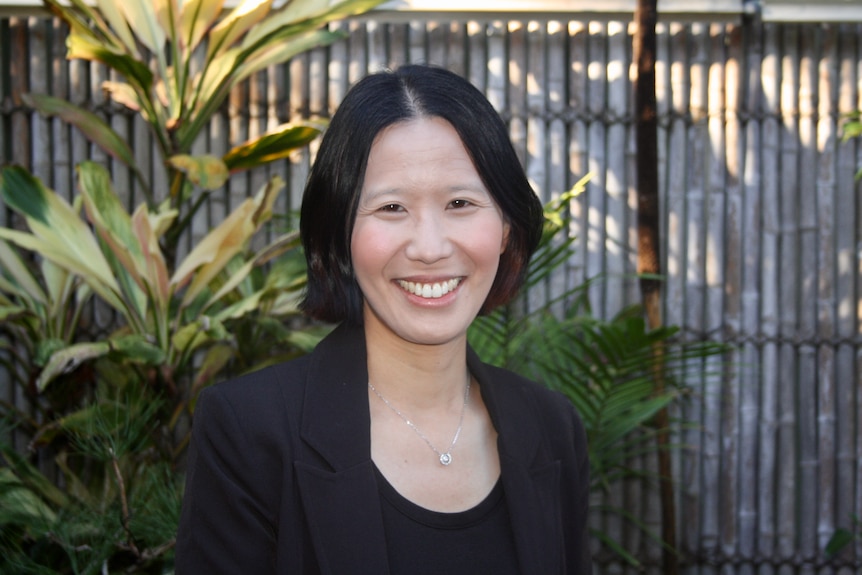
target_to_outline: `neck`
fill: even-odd
[[[470,376],[466,363],[466,336],[444,344],[434,345],[423,345],[409,342],[390,334],[382,335],[366,328],[367,363],[369,379],[378,390],[391,401],[404,408],[433,409],[452,403],[462,404],[466,384]]]

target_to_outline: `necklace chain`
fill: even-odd
[[[369,388],[382,400],[384,404],[400,417],[438,456],[441,464],[448,467],[452,462],[452,457],[451,452],[455,445],[461,433],[466,407],[468,402],[471,382],[472,378],[469,378],[465,390],[463,403],[458,426],[449,448],[444,452],[439,451],[418,427],[415,423],[414,423],[398,409],[389,402],[373,385],[369,380],[368,384]]]

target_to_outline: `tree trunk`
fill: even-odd
[[[649,329],[654,329],[662,326],[660,273],[657,133],[657,112],[655,86],[657,0],[637,0],[635,19],[637,25],[633,49],[637,70],[635,85],[635,110],[637,187],[638,209],[637,219],[638,231],[638,270],[643,303]],[[656,415],[657,439],[657,454],[660,482],[663,552],[663,574],[679,575],[679,564],[676,549],[676,518],[672,463],[669,450],[669,419],[667,410],[663,409]],[[663,393],[665,385],[663,370],[663,348],[658,346],[655,350],[657,357],[654,379],[656,395]]]

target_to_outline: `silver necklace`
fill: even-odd
[[[387,400],[373,385],[369,380],[368,384],[369,388],[395,413],[410,427],[416,432],[419,436],[439,457],[439,461],[442,465],[447,466],[451,464],[453,459],[451,453],[459,437],[462,428],[464,416],[469,397],[470,388],[472,377],[467,381],[459,423],[452,441],[448,449],[444,452],[439,451],[413,422]]]

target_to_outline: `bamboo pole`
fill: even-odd
[[[589,23],[587,74],[587,97],[585,104],[588,117],[587,139],[589,147],[589,158],[590,172],[594,175],[585,194],[587,214],[586,278],[595,278],[605,273],[604,243],[605,239],[604,219],[607,158],[606,151],[605,130],[601,118],[605,109],[607,83],[605,62],[607,58],[607,39],[606,28],[603,23],[593,21]],[[604,290],[600,282],[595,282],[589,289],[589,298],[597,315],[605,318]]]
[[[797,333],[803,343],[799,350],[799,419],[798,423],[800,476],[797,488],[808,496],[800,499],[800,517],[804,518],[800,523],[798,551],[804,559],[815,560],[817,552],[816,518],[818,514],[818,500],[820,493],[818,486],[817,406],[814,400],[818,395],[817,376],[817,351],[813,343],[817,335],[818,291],[818,200],[816,191],[816,97],[818,73],[816,56],[817,48],[817,37],[814,29],[801,28],[799,94],[799,127],[800,153],[798,177],[800,188],[799,198],[800,248],[801,283],[799,324]]]
[[[714,160],[708,173],[705,243],[705,286],[702,334],[721,333],[725,275],[725,207],[727,175],[726,171],[728,143],[727,122],[727,46],[732,27],[714,23],[711,27],[711,52],[714,56],[709,71],[709,85],[710,135],[709,154]],[[713,554],[719,552],[720,532],[720,512],[719,487],[721,467],[721,395],[723,376],[718,386],[704,385],[702,395],[701,487],[703,495],[701,529],[698,552]],[[709,357],[705,363],[705,373],[721,373],[722,361],[716,357]],[[707,567],[704,572],[710,574],[717,572],[715,567]]]
[[[53,118],[51,122],[52,160],[52,187],[60,195],[68,199],[72,199],[75,188],[75,173],[71,157],[70,141],[73,128],[58,118]],[[69,67],[64,65],[65,55],[65,42],[67,35],[67,29],[59,19],[53,19],[51,23],[50,64],[53,69],[51,95],[66,100],[70,100],[69,83]]]
[[[780,53],[779,49],[780,31],[777,25],[766,23],[763,27],[764,35],[763,60],[761,66],[761,80],[764,116],[761,142],[762,148],[762,241],[761,300],[761,328],[764,338],[761,359],[761,400],[758,436],[758,459],[759,466],[757,492],[758,524],[756,552],[762,557],[774,556],[776,548],[775,520],[777,512],[775,504],[778,427],[778,391],[781,383],[778,377],[778,350],[780,285],[778,266],[780,251],[780,125],[778,120],[780,112]],[[768,571],[763,568],[759,571],[764,575]]]
[[[525,169],[529,182],[540,199],[544,203],[550,199],[552,191],[548,187],[548,150],[546,143],[548,136],[547,105],[547,68],[545,62],[545,28],[539,21],[531,20],[526,22],[523,28],[523,44],[518,47],[524,51],[523,56],[518,56],[523,66],[522,86],[518,93],[523,93],[523,105],[525,137]],[[528,292],[528,308],[537,310],[548,302],[549,285],[546,281]]]
[[[545,29],[547,48],[547,60],[544,64],[547,70],[546,84],[546,108],[550,118],[547,139],[548,147],[546,193],[548,198],[556,198],[570,187],[569,168],[566,156],[567,143],[567,127],[565,119],[567,99],[566,94],[566,29],[563,22],[555,20],[547,23]],[[548,297],[552,300],[558,299],[567,292],[569,285],[566,273],[557,273],[549,280]],[[566,302],[561,301],[552,308],[557,315],[564,313]]]
[[[742,27],[736,26],[729,32],[727,44],[727,63],[725,68],[726,148],[725,214],[723,235],[724,257],[715,261],[724,268],[723,289],[720,324],[727,338],[736,338],[740,331],[741,319],[742,265],[745,247],[742,226],[744,203],[742,190],[744,137],[741,119],[744,87],[743,65],[745,56]],[[738,519],[739,494],[738,489],[739,407],[740,382],[738,372],[734,367],[739,364],[738,351],[734,349],[727,355],[721,391],[720,426],[714,430],[720,441],[720,470],[717,494],[720,502],[719,512],[720,532],[719,550],[724,557],[733,557],[739,544]]]
[[[853,143],[838,143],[836,153],[836,179],[837,185],[835,218],[835,255],[836,275],[835,286],[836,334],[840,342],[837,347],[835,380],[836,402],[836,474],[835,521],[837,527],[852,528],[850,509],[854,509],[854,470],[857,421],[855,420],[854,405],[860,376],[854,369],[853,345],[849,343],[856,334],[857,313],[855,303],[860,299],[853,272],[857,225],[853,198],[857,196],[854,176],[856,169]],[[860,25],[856,24],[844,24],[839,30],[841,41],[838,48],[839,81],[837,103],[839,119],[858,108],[859,88],[855,84],[857,63],[862,68],[862,59],[858,59]],[[841,556],[851,560],[856,554],[851,545]]]
[[[798,357],[793,342],[798,321],[798,281],[781,281],[780,286],[780,308],[779,325],[781,339],[778,380],[785,383],[778,389],[779,415],[776,499],[777,560],[790,561],[794,558],[797,533],[798,501],[796,494],[798,451],[795,431],[797,423],[797,381]],[[780,98],[781,113],[780,200],[780,278],[799,278],[800,268],[798,257],[799,237],[799,192],[797,176],[797,167],[799,160],[798,93],[796,89],[799,77],[798,27],[786,25],[782,31],[782,46]],[[793,573],[790,567],[782,566],[778,572],[782,575]]]
[[[588,124],[585,119],[588,88],[588,39],[589,33],[587,24],[577,21],[570,21],[567,26],[568,38],[569,64],[566,106],[574,112],[569,131],[567,152],[570,175],[569,183],[573,184],[590,171],[588,143]],[[569,233],[576,238],[573,255],[566,270],[568,286],[581,285],[586,278],[587,245],[588,233],[588,211],[585,200],[585,194],[570,203],[570,224]],[[592,187],[592,183],[588,183],[588,189]]]
[[[836,479],[835,440],[836,417],[835,378],[835,350],[831,341],[835,333],[836,318],[834,304],[835,275],[835,209],[836,195],[835,150],[836,144],[835,106],[837,71],[837,43],[833,30],[825,29],[821,36],[817,54],[818,62],[816,149],[818,160],[816,165],[817,227],[817,331],[820,342],[817,351],[818,412],[817,416],[818,490],[818,514],[810,520],[816,523],[815,553],[824,548],[835,529],[835,485]]]
[[[739,434],[738,455],[740,475],[738,479],[738,540],[736,554],[744,563],[739,568],[740,575],[753,574],[753,563],[756,559],[758,515],[757,484],[753,479],[761,471],[756,439],[760,414],[760,353],[756,339],[761,332],[760,272],[764,261],[762,226],[763,201],[762,178],[762,154],[763,150],[762,115],[764,107],[762,102],[763,24],[754,18],[745,29],[743,41],[745,53],[743,105],[749,119],[745,128],[742,174],[742,210],[740,219],[741,243],[739,257],[741,300],[739,327],[744,340],[740,355],[742,364],[736,369],[739,399]]]
[[[36,94],[49,94],[48,78],[52,75],[49,72],[51,61],[48,56],[49,50],[48,38],[50,34],[51,22],[48,18],[31,17],[28,22],[29,32],[27,36],[28,42],[27,50],[28,60],[29,81],[28,92]],[[30,130],[32,137],[31,161],[30,166],[31,172],[50,188],[53,184],[53,177],[51,133],[51,120],[44,117],[35,111],[30,111]]]

